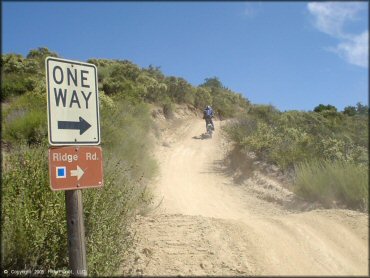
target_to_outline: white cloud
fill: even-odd
[[[351,40],[347,40],[343,42],[339,43],[336,49],[336,53],[350,63],[359,66],[367,68],[368,66],[368,48],[369,34],[367,30],[361,34],[352,38]]]
[[[355,65],[363,67],[368,67],[368,31],[365,31],[360,34],[355,34],[349,33],[344,30],[345,25],[352,21],[358,20],[360,12],[367,8],[367,4],[359,2],[312,2],[307,4],[308,11],[313,15],[314,21],[314,25],[318,30],[327,34],[339,40],[338,44],[335,48],[331,47],[330,49],[348,62]]]
[[[343,31],[344,24],[350,21],[356,20],[359,12],[366,8],[365,3],[353,2],[312,2],[308,4],[308,9],[315,18],[315,26],[321,31],[330,35],[338,37],[347,36]]]

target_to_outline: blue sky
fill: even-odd
[[[199,85],[208,77],[217,76],[225,86],[236,92],[241,93],[253,103],[271,104],[281,110],[311,110],[320,103],[334,105],[340,110],[349,105],[354,105],[359,101],[368,105],[368,5],[364,2],[162,2],[29,2],[3,2],[2,19],[2,53],[17,53],[26,56],[29,51],[38,47],[47,47],[67,59],[85,61],[90,58],[127,59],[142,67],[159,66],[164,74],[182,77],[194,85]]]

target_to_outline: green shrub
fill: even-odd
[[[315,137],[320,138],[326,137],[332,135],[332,132],[329,127],[330,125],[329,121],[319,113],[298,111],[292,110],[294,111],[288,111],[280,114],[279,117],[275,118],[275,123],[277,126],[293,128],[299,128],[303,131]]]
[[[116,106],[111,109],[106,109],[101,112],[102,145],[111,155],[111,159],[118,159],[125,165],[133,166],[131,170],[132,179],[136,179],[143,174],[146,179],[152,177],[156,171],[156,164],[154,159],[148,155],[153,146],[153,142],[148,138],[150,130],[154,127],[150,114],[149,107],[145,103],[137,104],[133,104],[126,100],[116,101]]]
[[[47,141],[47,122],[46,99],[45,95],[42,95],[30,92],[17,98],[11,103],[10,107],[1,112],[4,114],[2,119],[3,125],[3,138],[7,141],[14,144],[21,143],[36,144]]]
[[[368,210],[368,170],[365,166],[343,161],[338,161],[316,160],[314,161],[301,163],[296,166],[296,170],[295,193],[309,200],[318,200],[329,207],[332,205],[333,201],[344,203],[350,208]]]
[[[341,127],[344,133],[350,138],[353,143],[362,147],[367,148],[368,148],[369,128],[369,119],[368,115],[356,115],[352,117],[347,116],[343,122]]]
[[[139,180],[132,180],[130,176],[131,167],[117,159],[111,159],[112,155],[104,150],[104,184],[103,188],[87,190],[83,190],[83,195],[87,251],[87,259],[89,275],[106,276],[111,276],[115,275],[133,242],[134,233],[130,228],[130,224],[133,220],[133,216],[140,212],[151,200],[151,196],[146,190]]]
[[[115,106],[106,107],[101,112],[104,166],[104,187],[96,190],[85,190],[84,195],[85,222],[87,239],[88,271],[89,275],[108,276],[113,276],[122,262],[132,243],[134,234],[130,227],[133,216],[145,210],[151,201],[151,195],[144,185],[146,181],[152,177],[156,170],[156,162],[148,155],[153,143],[147,138],[152,126],[148,107],[143,104],[133,104],[125,100],[115,101]]]
[[[11,73],[13,74],[7,74],[3,76],[3,79],[1,87],[1,100],[3,101],[8,99],[13,96],[18,96],[23,94],[29,91],[31,91],[36,87],[37,81],[33,78],[28,75],[22,74],[15,74]]]
[[[172,119],[174,116],[174,106],[172,102],[167,98],[168,99],[164,100],[162,106],[163,104],[163,110],[164,116],[168,119]]]
[[[196,108],[204,109],[205,106],[208,105],[212,104],[212,98],[210,92],[212,91],[208,88],[198,87],[195,92],[195,100],[194,100]]]
[[[233,116],[234,116],[235,110],[235,106],[233,102],[228,98],[222,95],[218,95],[214,97],[212,105],[216,112],[218,116],[222,117],[223,118],[229,118]]]
[[[32,110],[34,111],[27,112],[20,117],[5,125],[5,138],[12,142],[26,142],[29,144],[33,144],[42,142],[43,140],[47,138],[47,132],[45,120],[45,113],[42,111]]]
[[[3,173],[2,196],[2,230],[3,260],[2,264],[5,269],[60,269],[68,267],[67,237],[66,230],[65,208],[64,193],[51,191],[49,184],[48,168],[47,147],[43,145],[34,148],[30,148],[23,146],[13,150],[11,156],[7,156],[6,166]]]
[[[258,122],[257,127],[252,134],[243,138],[241,142],[242,146],[249,151],[254,151],[258,157],[263,158],[267,158],[269,152],[274,145],[278,144],[279,137],[278,139],[273,128],[267,124],[263,122]]]
[[[112,78],[108,78],[102,83],[102,87],[104,91],[107,95],[112,95],[120,93],[131,88],[130,86],[130,82],[118,81]]]
[[[158,102],[163,101],[166,96],[167,88],[166,84],[159,82],[154,78],[149,76],[146,74],[140,74],[140,75],[137,79],[138,84],[137,87],[140,88],[140,94],[142,98],[150,102]]]
[[[293,168],[295,164],[315,157],[313,139],[309,134],[305,132],[299,127],[294,128],[290,127],[284,127],[275,134],[276,138],[270,148],[269,155],[270,160],[274,162],[278,165],[284,170],[291,169]]]
[[[138,77],[140,73],[140,69],[138,66],[127,60],[119,60],[111,66],[111,74],[110,72],[111,77],[117,80],[128,80],[135,81],[137,77]]]
[[[172,100],[178,103],[184,103],[186,98],[190,96],[192,93],[192,88],[191,84],[186,81],[185,79],[171,76],[171,77],[166,78],[165,82],[167,90],[167,96]]]
[[[276,112],[272,106],[251,106],[248,113],[240,114],[236,123],[233,123],[226,128],[229,137],[233,140],[241,147],[246,150],[255,152],[260,159],[264,159],[276,164],[285,170],[289,169],[293,169],[294,165],[306,160],[317,159],[339,160],[365,164],[368,162],[368,149],[367,144],[368,140],[367,125],[368,121],[366,117],[350,117],[337,113],[327,117],[328,110],[321,113],[312,112],[290,111],[282,113]]]
[[[113,99],[107,95],[106,95],[104,91],[100,91],[99,94],[99,101],[100,109],[104,110],[107,109],[111,109],[115,107],[115,103]]]
[[[3,267],[10,269],[68,269],[68,262],[67,237],[64,192],[52,192],[49,185],[47,157],[47,146],[41,146],[34,148],[30,148],[23,146],[9,156],[5,163],[7,171],[3,174],[3,212],[2,216],[3,230]],[[133,216],[141,211],[151,200],[151,196],[139,180],[131,180],[131,167],[117,159],[111,159],[112,155],[107,150],[104,154],[104,187],[99,189],[87,189],[83,191],[84,218],[86,234],[88,270],[90,275],[114,275],[132,242],[133,235],[129,228]]]
[[[44,47],[39,47],[36,49],[30,50],[28,54],[27,55],[27,60],[31,60],[35,61],[38,65],[39,71],[40,69],[43,73],[45,70],[45,61],[46,57],[50,56],[53,57],[59,57],[57,53],[50,51],[48,48]]]
[[[249,114],[254,116],[255,117],[259,120],[269,124],[274,124],[279,117],[280,115],[280,113],[274,106],[270,105],[254,105],[250,107]]]
[[[57,269],[68,268],[68,258],[66,233],[64,193],[51,191],[49,184],[47,158],[47,144],[38,145],[46,141],[46,102],[45,93],[30,92],[13,100],[3,113],[4,132],[3,139],[13,145],[11,153],[6,153],[3,165],[4,175],[3,195],[4,259],[3,265],[13,269],[36,268],[43,269],[50,268]],[[101,94],[101,113],[104,160],[105,186],[100,189],[83,190],[83,196],[87,249],[88,272],[92,275],[114,275],[131,243],[133,235],[129,228],[133,216],[146,208],[151,199],[150,193],[143,184],[157,171],[155,161],[148,155],[153,145],[148,138],[152,125],[148,106],[144,104],[135,104],[123,99],[114,100],[105,94]],[[28,142],[31,147],[21,146],[22,142]]]

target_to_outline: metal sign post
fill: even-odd
[[[66,210],[68,236],[69,264],[73,276],[87,276],[87,270],[85,236],[83,214],[82,193],[80,189],[98,187],[103,187],[102,151],[100,147],[91,145],[99,145],[101,141],[100,134],[100,126],[97,70],[96,65],[52,57],[47,57],[45,61],[46,73],[47,99],[48,133],[50,145],[59,147],[49,148],[49,166],[50,186],[53,191],[65,190]]]

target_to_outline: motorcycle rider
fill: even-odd
[[[212,119],[214,117],[214,113],[213,110],[210,105],[207,105],[204,110],[203,113],[203,119],[205,119],[206,123],[206,130],[207,128],[208,123],[211,123],[213,131],[215,130],[214,125]]]

